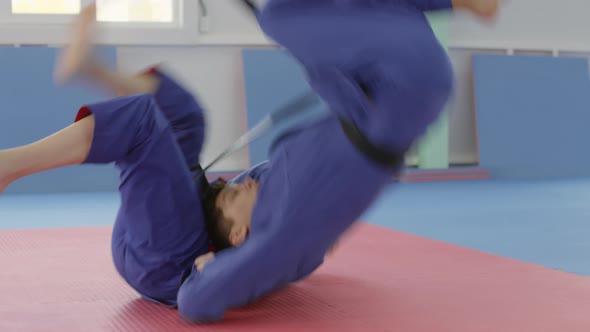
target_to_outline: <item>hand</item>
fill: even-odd
[[[206,264],[215,259],[215,254],[214,252],[210,252],[208,253],[200,256],[196,258],[195,263],[195,267],[196,265],[198,272],[202,271]]]

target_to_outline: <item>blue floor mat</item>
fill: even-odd
[[[364,220],[371,223],[386,226],[394,229],[475,249],[581,275],[590,275],[590,179],[574,180],[520,181],[487,181],[452,183],[402,184],[387,190],[375,206],[365,214]]]

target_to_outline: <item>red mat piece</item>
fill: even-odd
[[[110,228],[98,228],[12,231],[0,232],[0,332],[21,331],[31,332],[154,331],[316,331],[491,332],[590,331],[590,279],[392,231],[361,223],[343,242],[336,254],[308,280],[272,295],[249,307],[231,312],[223,323],[204,326],[193,326],[182,322],[176,312],[141,300],[120,279],[112,266],[109,251]]]

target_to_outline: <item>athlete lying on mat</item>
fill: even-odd
[[[72,28],[71,44],[64,51],[56,68],[56,79],[61,83],[69,82],[74,77],[100,83],[118,97],[112,100],[81,107],[74,124],[42,140],[22,147],[0,151],[0,192],[17,179],[50,169],[77,164],[104,164],[115,163],[120,171],[121,181],[120,186],[121,204],[114,226],[112,238],[112,253],[115,266],[123,278],[146,299],[175,308],[177,296],[183,277],[192,271],[196,258],[208,252],[211,246],[203,213],[203,197],[209,189],[205,183],[196,183],[193,178],[199,171],[190,172],[190,167],[199,163],[199,156],[204,142],[205,124],[203,111],[196,98],[158,68],[139,75],[129,75],[109,70],[91,56],[96,10],[94,5],[83,10]],[[236,202],[240,201],[242,196],[251,196],[256,189],[254,180],[242,178],[244,185],[225,192],[242,193]],[[213,243],[214,247],[223,247],[220,243]]]
[[[196,263],[202,262],[212,246],[217,251],[243,243],[249,230],[244,227],[235,227],[228,239],[215,235],[218,228],[206,225],[202,205],[213,207],[217,198],[227,197],[234,207],[230,209],[246,216],[252,208],[258,181],[267,168],[265,164],[254,167],[232,181],[230,187],[221,179],[211,186],[195,182],[193,178],[200,170],[190,171],[190,167],[199,164],[199,156],[204,142],[205,122],[203,111],[195,97],[160,69],[153,69],[139,75],[130,75],[110,70],[91,56],[96,9],[93,5],[84,9],[72,28],[71,44],[65,50],[59,60],[55,75],[58,83],[65,83],[75,77],[100,83],[119,98],[82,107],[76,118],[76,123],[42,140],[22,147],[0,151],[0,193],[14,181],[32,174],[55,168],[80,164],[116,164],[121,174],[121,204],[114,226],[112,240],[112,253],[115,266],[123,278],[146,299],[171,307],[176,307],[177,293],[184,277],[193,269],[196,257],[202,256]],[[224,195],[217,195],[222,188]]]

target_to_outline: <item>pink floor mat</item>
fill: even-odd
[[[165,309],[142,300],[116,274],[110,259],[110,228],[84,228],[41,230],[0,231],[0,332],[18,331],[35,332],[40,331],[81,332],[104,331],[242,331],[313,331],[488,332],[532,332],[549,331],[590,332],[590,279],[393,231],[379,227],[360,223],[343,241],[337,252],[310,278],[285,290],[273,294],[251,306],[230,312],[224,322],[210,325],[191,325],[182,321],[175,310]]]

